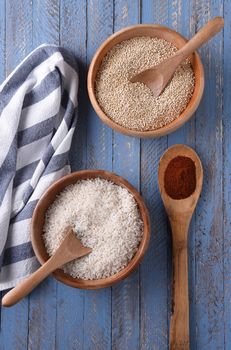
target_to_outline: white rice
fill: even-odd
[[[141,220],[139,210],[133,197],[126,189],[104,179],[97,178],[90,180],[83,180],[67,187],[67,188],[58,195],[54,202],[49,208],[47,212],[44,227],[44,241],[48,253],[51,257],[58,248],[64,237],[64,230],[68,225],[72,225],[78,237],[85,246],[92,248],[92,252],[88,255],[67,264],[63,266],[63,270],[75,278],[87,279],[91,280],[109,277],[115,274],[125,267],[132,258],[137,250],[143,234],[143,223]]]

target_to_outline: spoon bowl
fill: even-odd
[[[159,64],[149,69],[145,70],[133,77],[132,76],[131,82],[139,82],[144,84],[150,88],[152,92],[154,97],[158,97],[165,88],[171,79],[174,74],[176,70],[182,62],[184,60],[197,49],[201,46],[208,41],[222,29],[224,25],[224,19],[221,17],[215,17],[215,18],[207,22],[191,40],[190,40],[179,50],[171,57],[163,61]]]
[[[161,196],[166,210],[168,214],[170,219],[173,215],[177,214],[181,215],[182,214],[187,215],[187,218],[191,217],[194,211],[201,192],[203,180],[203,170],[202,165],[200,159],[196,153],[193,149],[185,145],[178,144],[171,147],[165,152],[161,158],[159,163],[158,174],[158,182]],[[196,188],[194,192],[188,197],[184,199],[174,199],[170,197],[167,193],[165,189],[164,180],[164,175],[168,165],[171,160],[179,156],[187,157],[192,159],[195,165],[196,173]]]
[[[159,164],[158,177],[159,188],[164,205],[170,221],[172,231],[173,253],[173,293],[172,302],[173,308],[170,325],[170,350],[179,349],[189,350],[189,308],[188,285],[188,231],[191,219],[201,192],[203,179],[203,170],[201,162],[195,151],[189,147],[184,145],[174,145],[165,152],[161,159]],[[168,165],[172,160],[179,156],[186,157],[191,159],[195,165],[196,185],[194,192],[186,198],[182,199],[174,199],[169,196],[166,190],[165,181],[165,173]]]

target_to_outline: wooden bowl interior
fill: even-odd
[[[97,72],[101,64],[103,58],[112,47],[121,42],[135,37],[142,36],[158,37],[172,43],[174,45],[178,48],[180,48],[188,41],[178,33],[166,27],[155,25],[137,25],[137,26],[126,28],[108,38],[100,47],[96,53],[89,68],[88,79],[88,91],[91,102],[96,112],[103,121],[112,128],[124,134],[132,136],[143,137],[156,137],[165,135],[177,129],[185,123],[193,114],[197,108],[202,97],[204,86],[204,73],[202,64],[199,55],[195,53],[191,55],[190,59],[195,75],[195,85],[194,92],[185,110],[171,123],[157,130],[143,131],[130,130],[121,126],[110,119],[102,110],[96,99],[95,92],[95,80]]]
[[[46,192],[39,201],[35,209],[32,220],[31,235],[33,248],[36,256],[41,264],[43,264],[47,261],[49,257],[42,237],[46,211],[48,208],[54,201],[58,193],[59,193],[66,187],[80,180],[99,177],[113,182],[127,189],[134,197],[137,203],[144,226],[144,233],[138,249],[133,258],[125,268],[111,277],[97,280],[88,280],[76,279],[65,273],[60,269],[53,273],[56,279],[70,286],[83,289],[96,289],[110,286],[126,277],[137,267],[145,252],[148,246],[150,235],[150,224],[148,212],[143,200],[139,193],[131,186],[131,184],[124,179],[112,173],[101,170],[87,170],[73,173],[64,177],[53,184]]]

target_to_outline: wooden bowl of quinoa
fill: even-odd
[[[63,239],[64,228],[68,225],[70,220],[76,234],[85,246],[92,248],[92,252],[85,257],[72,261],[54,272],[53,276],[58,280],[70,286],[82,289],[97,289],[110,286],[125,278],[136,269],[147,249],[150,237],[150,223],[148,211],[141,196],[129,182],[113,173],[102,170],[83,170],[65,176],[49,187],[36,206],[32,219],[31,232],[32,245],[36,256],[42,265],[53,255]]]
[[[175,31],[166,27],[158,25],[137,25],[123,29],[109,37],[99,48],[93,58],[89,68],[87,85],[90,99],[94,110],[104,123],[113,129],[126,135],[138,137],[157,137],[171,133],[188,121],[196,110],[201,100],[204,88],[204,72],[201,60],[197,52],[190,56],[178,69],[170,82],[160,96],[154,98],[150,89],[143,84],[129,82],[132,76],[159,63],[172,55],[187,42],[187,39]]]

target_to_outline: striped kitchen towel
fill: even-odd
[[[23,278],[33,272],[37,266],[37,262],[33,252],[30,240],[30,224],[33,211],[38,200],[47,188],[56,180],[70,171],[70,167],[68,163],[68,155],[76,123],[76,117],[78,81],[77,67],[75,59],[65,50],[59,47],[51,45],[42,45],[33,51],[10,75],[0,87],[0,291],[14,286]]]

